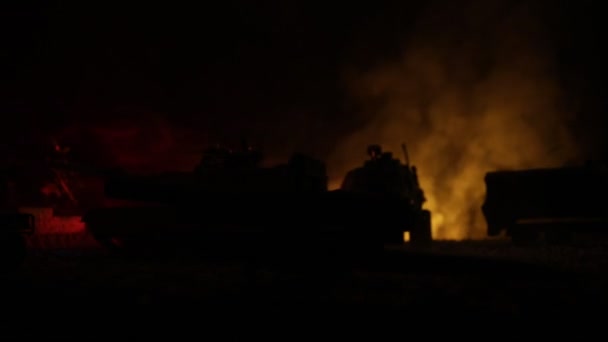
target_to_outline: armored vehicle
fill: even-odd
[[[229,254],[260,252],[286,253],[290,251],[320,250],[334,244],[338,238],[345,240],[358,236],[353,233],[345,234],[341,229],[353,220],[341,212],[349,208],[332,206],[331,201],[344,203],[328,195],[325,165],[318,160],[301,154],[294,154],[287,163],[271,167],[259,166],[263,156],[258,150],[247,147],[235,151],[222,146],[214,146],[205,150],[198,166],[193,171],[144,175],[116,174],[105,180],[105,196],[116,201],[116,205],[89,210],[83,217],[87,229],[102,245],[115,250],[145,252],[150,248],[154,251],[183,249],[203,251],[215,251],[219,249]],[[338,215],[346,216],[337,222]]]
[[[415,186],[415,172],[407,166],[397,165],[396,175],[394,161],[387,160],[388,153],[348,175],[341,190],[328,191],[325,163],[297,152],[287,163],[269,167],[261,167],[262,153],[248,147],[235,151],[217,145],[206,150],[199,164],[193,172],[152,174],[148,175],[117,174],[105,181],[105,196],[121,201],[118,205],[90,210],[83,218],[87,228],[98,241],[111,249],[146,251],[148,247],[172,250],[185,248],[203,251],[222,251],[232,255],[257,253],[319,255],[364,255],[369,252],[382,252],[385,242],[403,242],[403,232],[409,230],[413,232],[412,241],[430,240],[430,222],[428,212],[420,209],[421,194]],[[382,188],[370,188],[374,177],[394,177],[384,180],[402,188],[400,192],[386,193]]]
[[[569,240],[573,232],[604,232],[608,226],[608,202],[605,197],[608,190],[608,168],[600,165],[576,166],[487,172],[485,178],[486,196],[481,209],[487,223],[487,234],[494,237],[503,234],[512,238],[514,242],[531,242],[545,238],[547,242],[564,242]]]
[[[406,146],[402,145],[405,160],[405,164],[401,163],[399,159],[393,157],[392,152],[383,152],[380,145],[369,145],[368,150],[369,159],[360,167],[348,172],[341,186],[341,190],[352,193],[365,194],[374,198],[382,198],[383,203],[391,203],[385,207],[381,207],[377,213],[379,224],[383,225],[382,230],[385,235],[385,241],[389,243],[400,243],[404,241],[404,232],[411,242],[417,244],[427,244],[432,241],[431,222],[431,214],[429,210],[423,208],[426,199],[423,191],[419,183],[416,167],[410,164]],[[387,221],[381,218],[386,217]]]

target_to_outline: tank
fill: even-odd
[[[608,192],[608,168],[604,165],[589,164],[578,166],[497,171],[489,172],[485,175],[486,196],[481,209],[486,221],[488,236],[496,236],[505,235],[515,242],[530,242],[539,240],[544,236],[548,242],[568,242],[576,231],[589,233],[608,232],[608,202],[605,197]]]
[[[105,181],[105,196],[116,201],[114,205],[89,210],[83,217],[86,228],[100,243],[113,250],[142,252],[183,249],[234,256],[267,253],[285,255],[310,255],[313,251],[318,255],[360,253],[367,245],[377,250],[381,247],[380,234],[369,230],[377,220],[366,198],[341,191],[328,191],[325,163],[297,152],[286,163],[270,167],[260,167],[263,156],[259,151],[249,148],[234,151],[221,146],[215,146],[205,150],[198,166],[191,172],[167,173],[144,175],[117,173]]]
[[[368,146],[369,159],[363,165],[348,172],[345,177],[341,186],[341,190],[350,193],[367,195],[382,203],[378,208],[377,216],[389,218],[383,223],[385,225],[383,232],[385,236],[384,240],[390,243],[402,243],[407,235],[413,244],[428,244],[432,241],[431,218],[431,212],[423,207],[426,200],[424,192],[419,183],[416,166],[410,165],[409,158],[405,144],[402,145],[405,161],[405,165],[390,152],[383,152],[380,145],[375,144]]]
[[[260,166],[263,157],[259,151],[249,148],[234,151],[221,146],[214,146],[205,151],[198,166],[191,172],[138,175],[119,173],[107,179],[105,185],[105,195],[116,201],[114,205],[92,209],[83,216],[86,228],[100,243],[113,250],[141,252],[182,249],[236,256],[265,254],[288,256],[367,256],[384,251],[385,244],[394,242],[403,243],[403,232],[412,232],[412,242],[430,241],[430,212],[422,208],[423,194],[418,185],[415,168],[397,163],[387,153],[380,158],[373,158],[362,167],[349,172],[341,189],[328,191],[326,168],[324,162],[297,152],[285,163],[271,167]],[[391,180],[398,191],[370,188],[370,184],[390,174],[396,177]]]

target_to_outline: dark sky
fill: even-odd
[[[121,106],[147,107],[155,111],[171,112],[179,122],[208,122],[202,116],[212,117],[217,116],[232,120],[233,114],[243,118],[272,116],[286,108],[314,106],[318,103],[328,104],[340,96],[336,85],[340,64],[352,54],[361,36],[371,33],[363,27],[372,25],[375,9],[368,6],[344,10],[343,6],[315,6],[302,2],[261,2],[229,1],[203,6],[167,7],[159,5],[139,7],[80,8],[56,5],[43,8],[21,8],[5,13],[4,32],[9,32],[9,63],[12,67],[10,86],[28,107],[34,105],[39,112],[45,110],[70,117],[91,115],[90,111],[108,113],[112,107]],[[383,44],[374,38],[368,44]]]
[[[145,123],[148,117],[161,116],[177,127],[186,127],[217,138],[228,137],[243,131],[268,137],[267,141],[279,144],[285,139],[297,139],[297,147],[309,142],[312,150],[324,152],[324,144],[356,127],[358,123],[347,112],[340,78],[345,64],[366,68],[397,55],[408,35],[412,22],[424,6],[414,1],[373,1],[365,4],[297,1],[223,1],[178,6],[168,2],[163,5],[82,5],[78,7],[52,1],[43,6],[2,5],[0,21],[2,32],[0,96],[5,138],[46,127],[60,127],[85,122],[94,123],[121,118]],[[558,48],[561,74],[565,85],[572,85],[572,91],[585,95],[579,118],[597,126],[597,113],[604,112],[605,68],[601,40],[604,19],[598,2],[588,1],[546,1],[547,21]]]

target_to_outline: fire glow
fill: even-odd
[[[427,29],[434,27],[433,20],[441,20],[441,16],[433,15],[421,22],[417,36],[410,41],[400,58],[363,72],[351,71],[346,79],[347,86],[357,106],[368,119],[367,125],[344,140],[335,149],[327,164],[332,174],[331,188],[337,188],[345,171],[358,166],[365,157],[365,145],[378,142],[398,157],[401,143],[407,143],[412,164],[417,165],[421,185],[428,200],[425,207],[432,211],[433,238],[457,240],[486,237],[485,223],[480,209],[485,195],[484,173],[492,170],[558,166],[573,160],[578,148],[567,129],[567,116],[560,101],[564,96],[558,84],[550,49],[544,42],[542,28],[537,25],[532,11],[524,6],[506,11],[494,3],[480,6],[462,7],[460,15],[454,16],[454,28],[438,32]],[[486,21],[485,17],[494,17],[496,21]]]

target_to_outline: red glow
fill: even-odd
[[[111,238],[111,243],[120,248],[124,247],[124,243],[121,239],[117,238]]]
[[[60,191],[56,185],[52,183],[51,183],[44,185],[41,189],[41,193],[48,197],[53,195],[57,196],[61,196],[61,192]]]
[[[64,129],[58,136],[63,142],[72,147],[72,153],[85,163],[90,163],[104,167],[118,167],[134,172],[151,172],[171,170],[178,171],[186,171],[193,170],[199,160],[202,149],[205,144],[204,138],[185,129],[173,127],[162,119],[153,118],[145,120],[136,119],[116,121],[95,125],[75,125]]]
[[[18,211],[32,214],[35,218],[35,234],[39,235],[50,234],[66,234],[81,233],[85,231],[85,227],[80,216],[55,216],[52,208],[40,207],[22,207]]]

